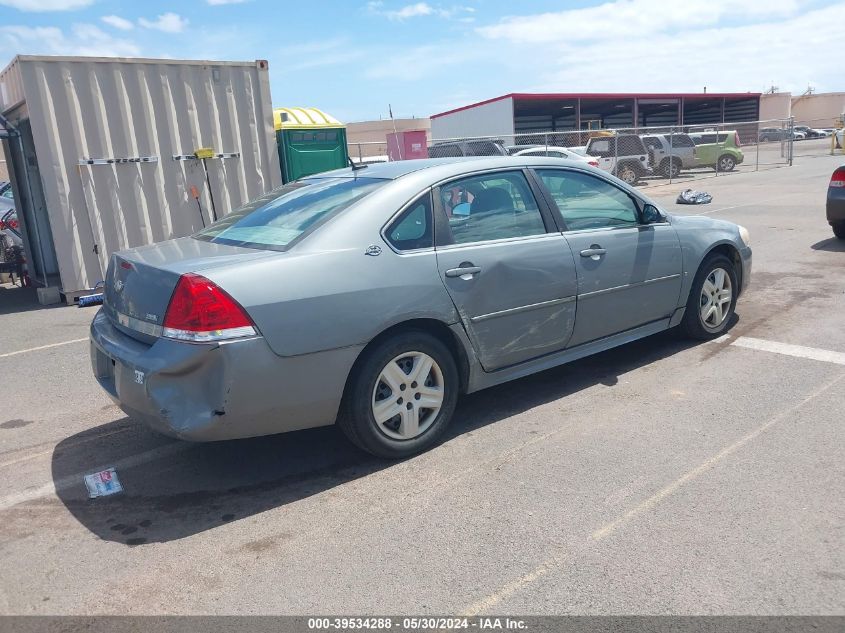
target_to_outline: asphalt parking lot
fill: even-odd
[[[845,243],[834,239],[824,217],[824,194],[831,171],[843,157],[817,156],[799,160],[791,167],[700,180],[694,185],[715,195],[710,206],[683,207],[672,204],[684,183],[646,185],[646,192],[672,212],[731,219],[750,229],[755,270],[727,339],[696,345],[666,333],[462,399],[448,440],[430,452],[399,463],[376,460],[351,447],[332,427],[254,440],[192,446],[157,435],[126,418],[97,386],[88,364],[87,327],[97,308],[39,308],[0,288],[0,478],[0,614],[286,614],[290,613],[399,614],[845,614],[845,428]],[[126,492],[89,501],[82,475],[114,465]]]

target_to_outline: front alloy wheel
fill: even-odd
[[[707,276],[702,287],[700,298],[700,318],[705,328],[716,330],[721,326],[730,313],[730,307],[732,303],[732,287],[730,277],[723,268],[716,268]]]
[[[712,253],[702,263],[694,278],[680,327],[689,337],[701,340],[709,340],[722,335],[730,326],[735,308],[739,283],[735,265],[732,259],[721,253]]]

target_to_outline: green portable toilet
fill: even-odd
[[[345,125],[341,123],[329,115],[315,108],[294,108],[274,108],[274,120],[283,181],[285,183],[310,175],[348,166],[348,155]]]

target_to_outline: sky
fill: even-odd
[[[818,92],[845,91],[845,0],[553,0],[458,0],[454,1],[360,0],[294,2],[281,0],[0,0],[0,67],[19,54],[121,56],[198,59],[269,61],[273,106],[315,106],[346,122],[388,117],[388,103],[396,117],[425,116],[510,92],[695,92],[761,92],[774,87],[800,95],[810,86]]]

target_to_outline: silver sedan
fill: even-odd
[[[97,380],[127,414],[173,437],[201,441],[257,436],[337,423],[352,442],[378,456],[401,457],[432,447],[450,423],[459,395],[493,386],[675,327],[698,340],[718,337],[730,326],[737,299],[750,280],[751,253],[747,231],[738,225],[705,217],[669,215],[630,186],[584,163],[522,156],[393,162],[326,173],[291,183],[269,193],[192,236],[113,254],[107,274],[104,305],[91,325],[91,360]]]

